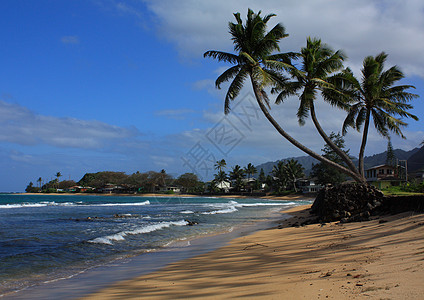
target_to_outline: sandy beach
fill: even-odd
[[[302,223],[309,215],[309,206],[299,206],[288,211],[293,217],[274,228],[257,232],[234,240],[228,245],[217,250],[192,258],[174,263],[156,272],[127,281],[117,283],[84,299],[200,299],[251,298],[272,299],[424,299],[424,215],[411,212],[390,216],[385,216],[366,222],[343,224],[334,223],[293,226]]]

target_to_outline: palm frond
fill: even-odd
[[[298,95],[298,91],[303,87],[302,83],[301,83],[297,81],[293,81],[278,85],[271,90],[271,93],[276,94],[278,93],[278,96],[276,98],[275,103],[278,104],[282,103],[285,99],[291,96],[295,96]]]
[[[300,57],[300,54],[295,52],[288,52],[286,53],[280,53],[272,54],[268,56],[267,57],[268,60],[275,60],[283,62],[287,64],[291,64],[292,60],[294,60]]]
[[[355,125],[358,131],[361,127],[364,123],[366,119],[367,112],[367,108],[364,106],[360,106],[360,109],[358,111],[355,122]]]
[[[349,127],[350,127],[354,128],[358,130],[355,123],[355,118],[358,113],[358,106],[354,106],[356,105],[352,106],[351,106],[347,116],[346,117],[343,124],[342,129],[342,134],[343,136],[347,134],[347,131]]]
[[[215,84],[216,88],[220,89],[220,85],[224,82],[226,82],[235,77],[239,71],[240,71],[241,67],[239,64],[228,69],[223,73],[216,79]]]
[[[226,94],[224,105],[224,113],[227,114],[230,112],[230,101],[234,100],[239,94],[243,86],[243,84],[248,75],[247,71],[243,69],[238,72],[238,73],[230,85]]]
[[[372,111],[371,109],[372,118],[374,123],[374,127],[375,127],[378,133],[384,137],[388,138],[389,136],[389,132],[387,128],[387,119],[377,110],[373,109]]]
[[[297,113],[298,121],[301,126],[305,125],[305,120],[309,115],[311,100],[314,96],[314,95],[309,94],[312,92],[313,94],[313,91],[309,91],[309,92],[304,90],[300,97],[300,104]]]
[[[275,70],[280,72],[288,70],[290,70],[293,68],[294,68],[291,64],[284,62],[276,60],[272,60],[268,57],[262,61],[263,65],[267,68]]]
[[[204,58],[208,57],[212,57],[214,59],[218,59],[216,60],[221,61],[228,62],[234,64],[238,64],[239,62],[239,56],[238,56],[234,54],[220,51],[211,50],[204,53]]]

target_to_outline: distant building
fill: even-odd
[[[316,178],[307,179],[301,178],[303,179],[297,179],[296,181],[296,185],[302,192],[303,193],[315,193],[319,191],[323,186],[315,182]]]
[[[172,186],[164,186],[166,187],[162,187],[158,190],[161,192],[170,192],[179,193],[181,192],[181,188],[180,187]]]
[[[392,166],[384,164],[385,165],[379,165],[365,170],[365,177],[367,182],[371,184],[379,189],[387,188],[391,186],[395,186],[400,184],[400,182],[404,180],[399,174],[398,169],[399,171],[399,166]]]

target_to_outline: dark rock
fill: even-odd
[[[193,226],[199,223],[195,221],[185,220],[186,221],[188,226]]]
[[[349,183],[336,186],[327,186],[319,192],[312,207],[311,212],[318,215],[320,222],[328,222],[339,221],[343,223],[354,221],[362,221],[369,220],[371,214],[380,207],[383,200],[383,195],[379,190],[372,186],[368,186],[367,184]]]

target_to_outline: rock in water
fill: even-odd
[[[384,197],[383,193],[375,187],[366,184],[354,183],[349,183],[336,186],[328,186],[322,189],[318,194],[312,206],[311,212],[318,215],[319,221],[324,222],[338,221],[343,220],[343,222],[362,221],[369,220],[370,216],[377,212],[383,201]]]

